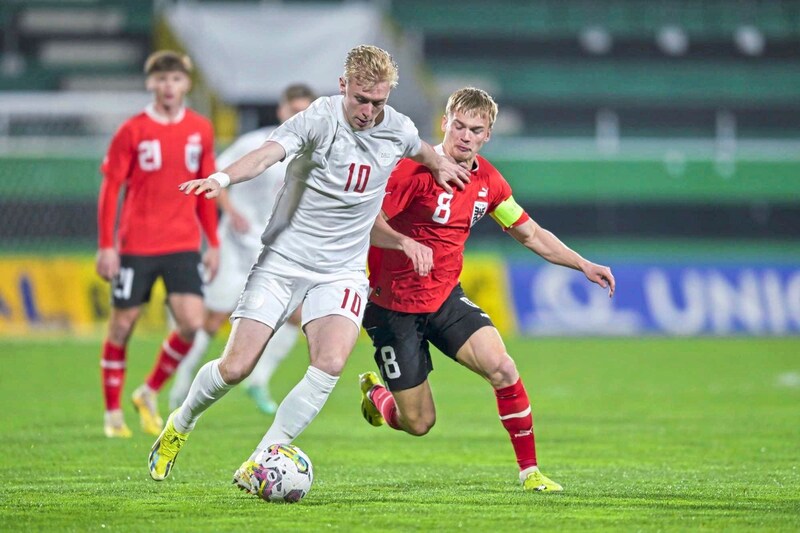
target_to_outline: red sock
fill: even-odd
[[[169,377],[173,375],[179,364],[191,348],[192,343],[184,340],[175,332],[172,332],[162,345],[155,365],[146,381],[149,388],[157,393]]]
[[[103,344],[101,358],[101,366],[102,382],[106,409],[107,411],[120,409],[120,399],[125,377],[126,359],[126,354],[125,347],[120,347],[112,344],[106,340]]]
[[[529,399],[521,379],[519,379],[514,385],[500,389],[495,390],[499,415],[502,423],[509,434],[518,464],[521,470],[537,465],[533,427],[533,421]]]
[[[395,400],[390,391],[388,391],[384,386],[375,386],[369,394],[371,400],[386,421],[388,426],[394,429],[400,429],[399,422],[397,416],[397,409]]]

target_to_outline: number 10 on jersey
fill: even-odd
[[[365,191],[369,178],[371,170],[371,166],[362,164],[358,166],[357,173],[356,171],[356,163],[351,163],[349,166],[349,175],[344,190],[346,192],[350,191],[351,185],[353,185],[353,192],[362,193]],[[354,174],[355,176],[355,183],[353,184]]]

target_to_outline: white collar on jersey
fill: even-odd
[[[434,147],[435,152],[440,155],[444,156],[443,144],[440,143]],[[476,172],[479,168],[479,162],[477,158],[477,156],[474,160],[473,166],[471,170],[471,172]]]
[[[153,120],[158,123],[166,125],[169,124],[174,124],[178,123],[182,121],[185,115],[185,107],[181,107],[178,112],[174,119],[170,120],[169,117],[157,112],[153,103],[149,103],[145,108],[145,113]]]

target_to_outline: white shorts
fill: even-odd
[[[314,272],[273,252],[267,252],[251,271],[244,290],[231,319],[242,317],[258,321],[276,330],[287,320],[298,306],[302,304],[302,325],[321,317],[332,315],[340,315],[349,319],[360,329],[368,292],[368,282],[365,271],[344,270],[328,273]]]
[[[204,298],[206,308],[212,311],[224,313],[229,313],[236,307],[247,280],[248,275],[254,263],[258,260],[259,250],[242,244],[224,234],[220,244],[220,262],[217,274],[204,288]]]

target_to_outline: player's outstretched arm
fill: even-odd
[[[410,158],[415,161],[429,168],[433,174],[435,180],[447,193],[453,193],[451,183],[456,186],[459,190],[464,190],[466,184],[470,182],[469,175],[469,171],[447,158],[443,156],[438,155],[430,145],[423,141],[421,151]]]
[[[509,228],[508,232],[519,242],[551,263],[572,268],[583,272],[588,279],[602,287],[609,289],[609,297],[613,296],[615,289],[615,279],[609,267],[593,263],[585,259],[576,252],[568,247],[551,232],[541,227],[534,220],[530,219],[518,226]]]
[[[432,249],[396,231],[387,223],[385,214],[381,212],[376,219],[370,234],[370,244],[378,248],[398,250],[402,250],[407,257],[411,260],[416,273],[421,276],[427,276],[433,268],[433,254]]]
[[[284,148],[278,143],[268,140],[264,145],[250,152],[221,171],[213,174],[205,179],[188,181],[181,184],[178,189],[188,195],[193,192],[196,196],[205,193],[207,198],[214,198],[218,196],[221,189],[233,184],[252,179],[261,174],[268,168],[277,162],[282,160],[287,156]]]

